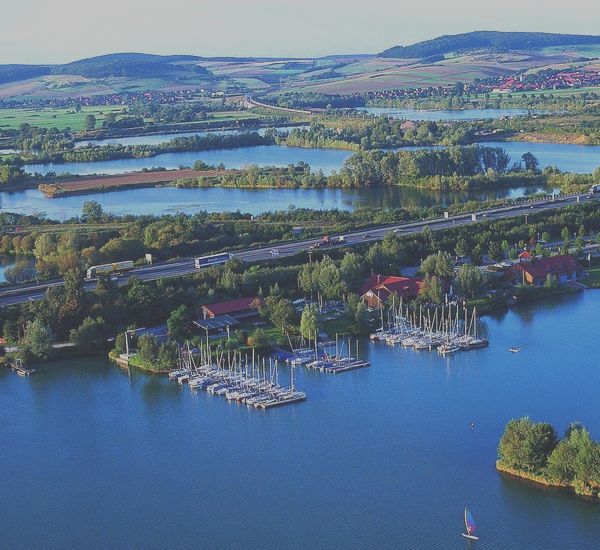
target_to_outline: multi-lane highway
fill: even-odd
[[[388,232],[393,231],[400,235],[408,235],[418,233],[428,226],[435,231],[475,223],[480,221],[523,216],[544,210],[562,207],[596,200],[590,195],[567,195],[565,196],[528,201],[509,206],[477,212],[475,221],[470,214],[414,222],[398,225],[374,227],[364,230],[350,232],[333,237],[336,246],[349,246],[381,240]],[[116,280],[120,284],[125,284],[130,276],[134,276],[145,281],[188,275],[197,271],[192,258],[178,261],[156,264],[137,268],[119,276]],[[272,254],[273,246],[259,246],[234,253],[231,255],[246,262],[262,262],[306,252],[319,241],[318,238],[276,245],[277,255]],[[0,308],[33,300],[43,299],[47,288],[63,285],[62,279],[39,284],[8,287],[0,291]],[[91,290],[95,288],[97,280],[85,280],[84,286],[85,290]],[[343,241],[338,241],[339,236],[343,237]]]

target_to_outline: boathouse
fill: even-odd
[[[519,255],[518,262],[514,264],[510,269],[510,276],[515,284],[522,284],[540,286],[544,284],[549,275],[554,276],[558,282],[563,283],[572,282],[583,276],[584,269],[574,257],[570,255],[559,255],[551,257],[543,258],[534,257],[531,253],[526,250]]]
[[[203,319],[211,319],[222,316],[228,316],[238,321],[258,316],[258,310],[256,306],[261,303],[261,299],[255,296],[228,301],[204,305],[200,308]]]
[[[419,277],[385,276],[380,275],[374,275],[367,279],[358,292],[358,293],[364,303],[371,308],[381,308],[386,301],[390,296],[394,295],[405,300],[414,298],[418,296],[423,283],[423,279]]]

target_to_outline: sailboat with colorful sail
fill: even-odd
[[[465,523],[466,533],[461,534],[466,538],[472,540],[479,540],[479,537],[474,535],[476,527],[473,517],[470,511],[465,507],[464,515],[464,519]]]

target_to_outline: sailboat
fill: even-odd
[[[475,541],[480,539],[476,536],[474,534],[476,527],[473,517],[469,510],[465,507],[464,515],[465,527],[467,532],[462,534],[462,536],[470,540],[474,540]]]

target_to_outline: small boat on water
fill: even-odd
[[[462,536],[470,540],[475,541],[479,540],[479,537],[475,536],[474,534],[476,527],[473,517],[469,510],[465,506],[464,518],[466,533],[462,533]]]
[[[512,347],[507,350],[512,353],[517,353],[521,351],[521,348],[516,347]]]
[[[449,342],[441,345],[436,349],[438,349],[438,353],[443,356],[450,355],[451,355],[459,351],[460,351],[460,347],[453,343]]]

